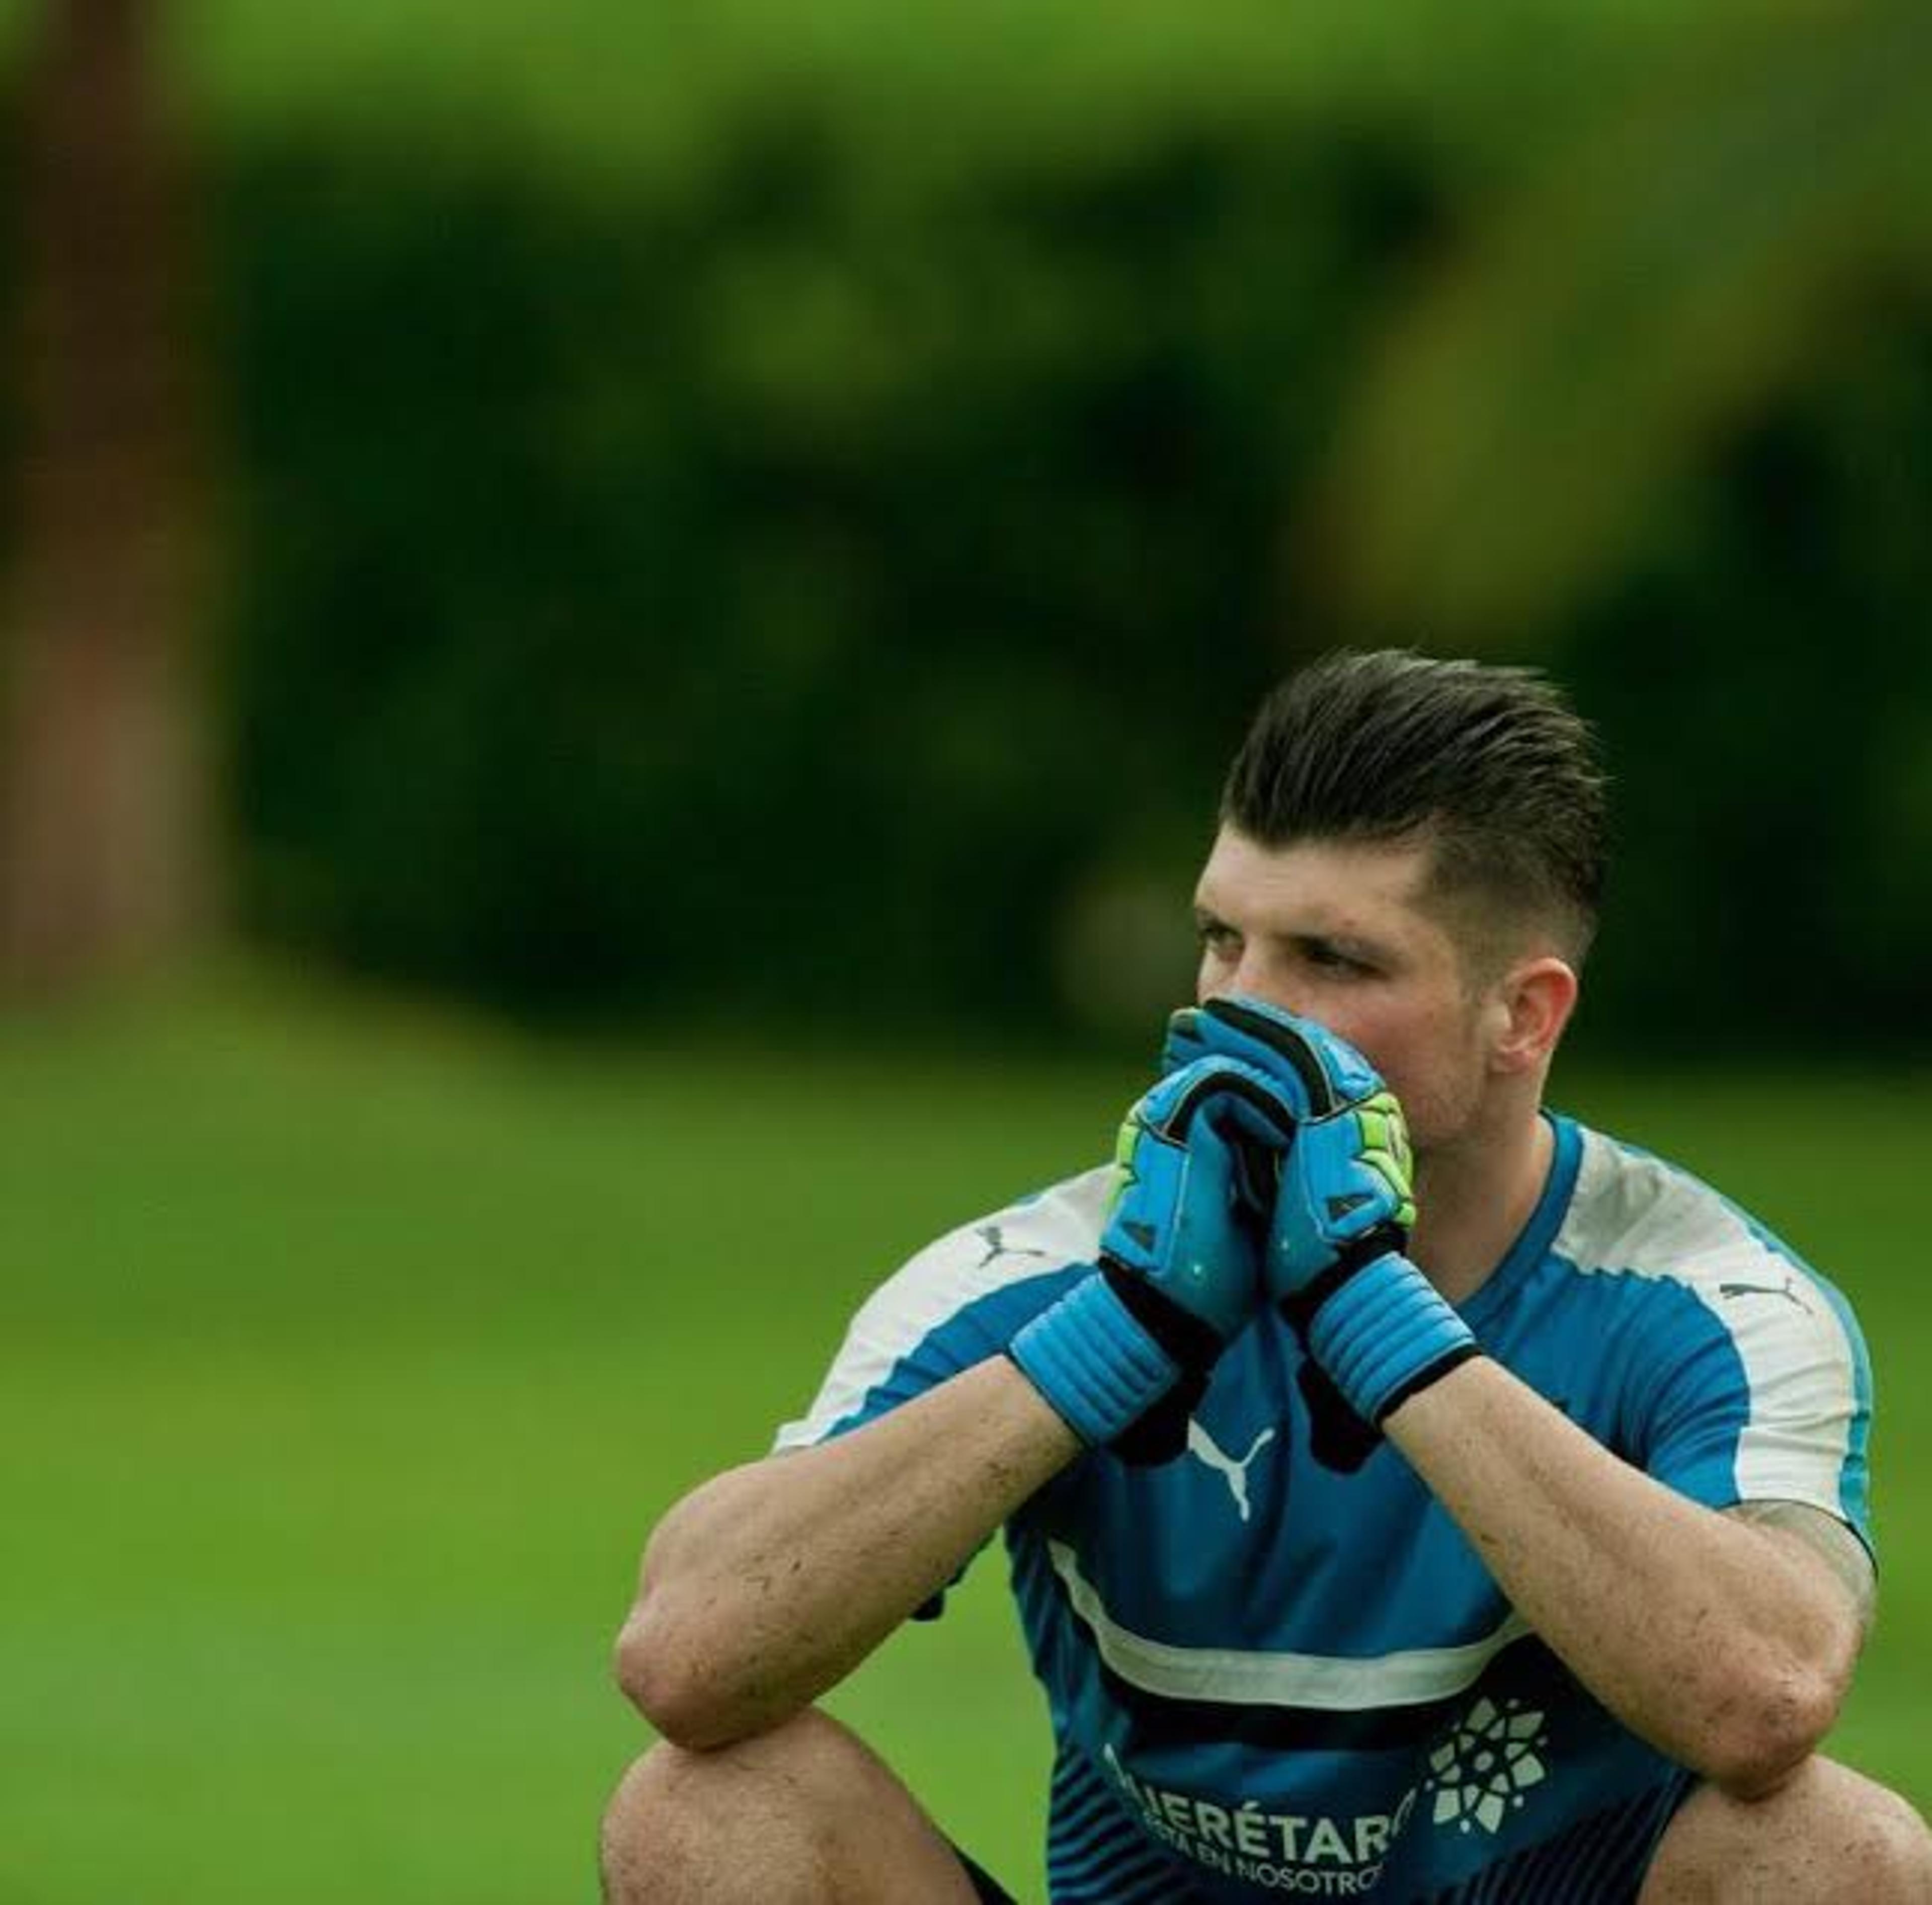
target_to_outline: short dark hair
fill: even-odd
[[[1387,650],[1334,652],[1291,675],[1264,702],[1232,766],[1222,794],[1221,820],[1262,846],[1279,848],[1306,839],[1426,843],[1434,849],[1429,889],[1488,944],[1515,939],[1517,926],[1543,924],[1573,962],[1580,962],[1593,936],[1605,881],[1609,842],[1606,776],[1594,734],[1552,682],[1536,670]]]

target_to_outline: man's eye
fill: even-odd
[[[1197,921],[1196,926],[1197,937],[1204,949],[1217,955],[1226,956],[1238,950],[1240,939],[1234,929],[1222,922],[1211,921]]]
[[[1361,962],[1344,954],[1334,947],[1322,942],[1313,941],[1304,945],[1304,956],[1309,963],[1322,970],[1338,974],[1360,974],[1368,970]]]

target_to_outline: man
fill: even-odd
[[[618,1654],[621,1682],[666,1739],[626,1776],[605,1820],[604,1881],[611,1900],[964,1901],[1007,1895],[944,1838],[887,1768],[811,1703],[946,1586],[1004,1523],[1022,1619],[1056,1732],[1048,1868],[1054,1905],[1160,1905],[1295,1895],[1427,1900],[1932,1900],[1932,1841],[1906,1803],[1816,1752],[1844,1696],[1873,1603],[1864,1508],[1868,1365],[1843,1300],[1761,1227],[1687,1174],[1543,1109],[1546,1072],[1574,1006],[1603,880],[1604,784],[1587,731],[1546,684],[1526,672],[1388,653],[1333,658],[1290,680],[1262,709],[1233,767],[1197,899],[1202,1006],[1175,1018],[1162,1082],[1133,1109],[1114,1162],[955,1233],[916,1258],[862,1310],[810,1414],[782,1430],[775,1456],[713,1479],[675,1507],[654,1534]]]

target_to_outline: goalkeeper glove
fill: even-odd
[[[1259,1256],[1274,1160],[1293,1130],[1293,1114],[1268,1075],[1240,1060],[1210,1057],[1172,1071],[1132,1106],[1120,1129],[1114,1159],[1118,1180],[1093,1274],[1018,1332],[1007,1352],[1048,1402],[1088,1444],[1112,1444],[1126,1460],[1172,1460],[1184,1446],[1187,1416],[1221,1350],[1264,1301]]]
[[[1264,1256],[1269,1292],[1302,1336],[1310,1354],[1354,1411],[1374,1426],[1400,1403],[1479,1352],[1472,1331],[1405,1254],[1414,1220],[1412,1154],[1400,1106],[1370,1065],[1346,1042],[1316,1024],[1255,1000],[1227,998],[1174,1014],[1163,1057],[1179,1076],[1215,1054],[1266,1070],[1294,1108],[1299,1126],[1281,1172]]]

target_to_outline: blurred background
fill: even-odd
[[[1225,761],[1262,691],[1324,648],[1390,642],[1549,668],[1605,736],[1624,845],[1561,1102],[1716,1178],[1847,1289],[1874,1347],[1883,1616],[1834,1750],[1932,1802],[1932,1502],[1920,1183],[1932,1119],[1932,17],[1919,0],[1561,4],[1002,0],[926,16],[861,0],[464,7],[436,0],[8,0],[0,5],[0,642],[1,1424],[8,1532],[0,1605],[0,1897],[9,1903],[590,1900],[602,1798],[644,1736],[604,1677],[644,1533],[671,1498],[798,1412],[862,1292],[934,1232],[1097,1157],[1190,970],[1186,898]],[[983,1859],[1036,1894],[1045,1745],[991,1556],[944,1622],[902,1634],[838,1699]]]

